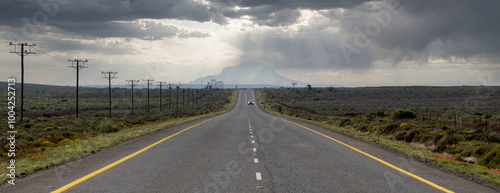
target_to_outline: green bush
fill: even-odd
[[[422,135],[421,140],[420,138],[420,143],[426,143],[432,140],[432,135],[429,133],[424,132]]]
[[[341,120],[339,124],[340,127],[348,125],[346,124],[352,121],[351,120],[347,118],[345,118]]]
[[[466,139],[462,136],[454,133],[450,133],[442,138],[437,142],[436,147],[434,150],[436,152],[442,152],[446,150],[451,146],[459,143],[460,142],[465,140]]]
[[[354,127],[355,129],[359,131],[364,132],[368,131],[368,125],[364,123],[359,123],[361,124],[356,124]]]
[[[103,133],[111,133],[116,132],[118,131],[118,127],[116,123],[114,121],[107,119],[108,120],[103,120],[103,122],[98,126],[98,130]]]
[[[481,157],[486,154],[491,147],[490,147],[486,145],[479,145],[481,146],[477,146],[473,151],[474,152],[472,152],[475,157]]]
[[[99,127],[99,131],[103,133],[111,133],[119,131],[117,130],[119,129],[115,126],[111,125],[104,125]]]
[[[328,121],[330,119],[326,116],[321,116],[320,119],[319,117],[317,121],[322,122]]]
[[[415,113],[413,111],[409,110],[397,109],[399,110],[396,110],[393,114],[393,118],[396,119],[415,119],[416,117]]]
[[[498,144],[492,148],[484,157],[479,160],[478,164],[485,166],[489,168],[495,169],[500,168],[500,144]]]
[[[388,135],[395,133],[395,132],[399,126],[398,124],[393,123],[388,125],[384,128],[383,128],[379,131],[381,134]]]
[[[359,114],[358,113],[350,112],[346,113],[344,113],[344,116],[349,117],[355,117]]]
[[[371,112],[370,111],[369,116],[376,117],[383,117],[388,116],[382,111],[374,111],[376,112]]]
[[[396,132],[394,135],[395,139],[399,141],[404,140],[407,133],[406,131],[398,131],[400,132]]]
[[[416,129],[413,129],[406,133],[406,135],[404,137],[405,142],[409,142],[420,141],[420,140],[422,137],[422,132],[420,130]]]

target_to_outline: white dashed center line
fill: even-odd
[[[252,138],[255,136],[251,135],[251,139]]]
[[[255,148],[253,148],[253,152],[256,152],[258,150]]]
[[[256,158],[254,158],[254,163],[258,163],[258,159]]]
[[[254,145],[255,141],[254,140],[251,141]]]
[[[256,172],[256,179],[258,180],[262,180],[261,173],[260,172]]]

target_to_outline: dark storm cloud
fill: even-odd
[[[241,0],[227,1],[215,1],[210,5],[203,4],[199,1],[175,0],[87,0],[83,1],[71,0],[41,0],[37,1],[27,0],[2,0],[0,4],[0,25],[13,27],[18,35],[20,30],[25,38],[32,39],[39,33],[45,32],[45,26],[52,26],[70,32],[99,37],[133,37],[143,39],[160,39],[164,37],[171,37],[172,29],[166,27],[164,36],[157,30],[150,30],[135,32],[138,27],[132,24],[115,23],[115,21],[135,21],[139,19],[170,19],[187,20],[201,22],[214,22],[222,25],[227,24],[228,19],[240,18],[248,15],[255,24],[270,26],[286,26],[295,23],[300,16],[298,9],[309,9],[348,8],[356,5],[364,1],[350,1],[346,0],[338,1],[317,0],[309,1],[294,0],[290,1],[245,1]],[[237,10],[232,10],[236,5],[249,9]],[[189,37],[189,34],[179,34],[184,37]]]
[[[310,0],[306,1],[302,0],[209,0],[215,3],[233,7],[233,6],[248,7],[252,8],[255,7],[270,6],[281,9],[306,9],[319,10],[337,8],[349,8],[370,0]]]
[[[140,20],[142,21],[122,22],[111,22],[93,23],[89,24],[85,23],[81,24],[77,24],[71,23],[62,24],[58,27],[69,32],[71,32],[89,35],[95,37],[99,37],[103,38],[110,37],[122,37],[126,38],[129,37],[141,39],[146,40],[158,40],[163,38],[180,37],[184,38],[195,37],[206,37],[210,35],[208,34],[197,31],[191,32],[186,30],[180,29],[174,26],[170,25],[165,25],[161,23],[151,20]]]
[[[280,33],[278,29],[256,32],[250,32],[241,38],[248,38],[237,43],[246,55],[242,58],[253,57],[267,61],[278,67],[307,68],[334,68],[341,69],[345,68],[359,70],[373,67],[373,61],[390,61],[395,64],[405,61],[423,64],[433,59],[444,59],[452,62],[458,60],[487,62],[499,68],[500,38],[500,1],[460,1],[446,0],[436,1],[424,0],[418,1],[400,0],[390,0],[348,4],[343,10],[331,9],[342,5],[339,1],[333,1],[328,5],[312,1],[286,1],[291,3],[283,6],[279,0],[269,4],[264,1],[242,1],[239,6],[252,6],[261,8],[270,7],[268,12],[276,13],[280,10],[290,10],[294,7],[319,11],[324,16],[335,22],[316,25],[317,21],[310,21],[309,26],[304,26],[310,30],[300,30],[296,33]],[[329,27],[337,28],[339,32],[330,32],[322,31]],[[258,20],[259,14],[247,14]],[[319,4],[323,6],[305,5],[310,2]],[[255,23],[264,23],[264,18]],[[251,9],[244,12],[252,13]]]
[[[239,15],[238,18],[242,16],[251,16],[250,20],[259,25],[270,26],[287,26],[296,23],[297,20],[301,15],[299,11],[295,9],[276,9],[272,7],[259,7],[250,9],[238,11],[236,15]]]
[[[500,9],[500,1],[450,1],[402,1],[401,5],[405,10],[401,16],[395,17],[390,25],[375,40],[378,45],[384,48],[394,50],[406,50],[409,52],[417,52],[425,54],[426,50],[432,50],[434,54],[440,57],[447,58],[456,56],[466,58],[482,55],[492,57],[497,57],[500,50]]]
[[[108,42],[100,41],[96,41],[87,43],[83,43],[79,41],[69,40],[48,39],[44,39],[39,45],[40,49],[45,50],[64,50],[65,53],[70,53],[84,50],[90,52],[96,53],[113,54],[128,54],[126,55],[133,54],[138,54],[137,50],[132,46],[127,44],[126,42],[112,41],[106,41]]]
[[[0,19],[1,24],[19,24],[20,18],[25,17],[31,20],[31,18],[36,12],[41,11],[47,12],[51,20],[74,22],[80,23],[87,22],[100,22],[117,20],[124,21],[128,21],[145,18],[154,19],[180,19],[204,22],[211,21],[212,14],[208,11],[207,6],[192,1],[178,0],[87,0],[83,1],[73,0],[42,0],[38,1],[28,0],[4,0],[0,2],[0,13],[2,16]]]
[[[205,37],[209,35],[199,31],[189,31],[172,26],[152,22],[147,19],[173,19],[203,22],[214,22],[225,26],[230,19],[247,18],[255,24],[270,27],[257,32],[250,31],[238,36],[237,45],[245,54],[243,58],[271,61],[275,65],[281,67],[314,68],[339,68],[360,69],[373,67],[373,61],[391,61],[394,65],[406,60],[421,64],[435,58],[453,60],[458,59],[486,61],[492,63],[500,63],[500,41],[500,1],[434,0],[299,0],[209,0],[210,4],[204,4],[200,1],[176,0],[89,0],[82,1],[72,0],[43,0],[39,1],[23,0],[1,0],[0,5],[0,25],[9,26],[18,31],[29,22],[33,23],[35,14],[41,12],[47,15],[46,25],[55,27],[69,33],[93,37],[127,37],[151,40],[174,37],[184,38],[193,37]],[[317,11],[330,20],[329,22],[311,20],[308,25],[293,33],[283,31],[298,22],[301,15],[301,10]],[[44,18],[39,15],[35,19],[44,25]],[[42,33],[51,29],[40,28],[37,32]],[[328,28],[335,28],[334,32]]]
[[[26,39],[34,38],[39,33],[45,32],[47,27],[54,27],[77,34],[99,37],[128,37],[152,40],[176,36],[189,37],[205,37],[208,35],[201,32],[191,32],[183,31],[172,26],[163,25],[159,23],[155,23],[137,22],[137,20],[144,19],[176,19],[203,22],[211,21],[215,15],[208,10],[206,6],[200,4],[193,1],[175,0],[149,0],[145,1],[131,0],[88,0],[84,1],[68,0],[42,0],[38,1],[24,0],[5,0],[0,2],[0,25],[9,26],[13,28],[12,32],[19,36],[20,32]],[[121,23],[116,21],[131,21]],[[222,21],[219,17],[217,21]]]
[[[365,0],[355,0],[357,1],[339,0],[335,1],[329,0],[313,0],[309,1],[297,0],[280,0],[272,1],[264,0],[260,1],[248,0],[210,0],[216,5],[220,5],[231,8],[223,11],[223,15],[226,17],[235,19],[244,16],[249,16],[251,21],[257,24],[265,26],[285,26],[294,24],[301,15],[300,14],[299,9],[303,9],[320,10],[338,8],[349,8],[367,1]],[[233,10],[232,8],[237,6],[245,9]]]

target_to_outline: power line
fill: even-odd
[[[115,75],[119,72],[114,72],[108,71],[110,72],[100,72],[105,76],[102,78],[108,79],[109,83],[109,114],[110,118],[112,116],[111,111],[111,80],[117,77]]]
[[[24,102],[24,56],[31,54],[36,54],[35,52],[31,52],[31,48],[37,45],[35,43],[31,44],[25,43],[20,43],[14,44],[11,42],[10,41],[9,45],[14,46],[14,51],[13,51],[9,53],[14,53],[19,55],[20,57],[21,55],[21,108],[20,121],[24,120],[23,119],[24,109],[23,105],[24,104],[23,100]],[[28,50],[25,50],[25,46],[29,47],[28,48]],[[18,46],[20,46],[20,51],[16,50],[18,49]]]
[[[53,57],[53,56],[49,54],[34,47],[32,48],[34,49],[39,52],[40,52],[45,55],[52,57]]]
[[[102,70],[92,67],[94,66],[89,65],[89,67],[88,65],[89,69],[96,70],[94,71],[100,72],[104,72]]]
[[[67,61],[72,63],[72,65],[67,67],[76,69],[76,116],[78,119],[79,111],[79,75],[79,70],[83,68],[87,68],[85,65],[86,62],[88,62],[88,60],[79,60],[75,59],[73,60],[69,60]],[[76,61],[76,66],[75,64]],[[82,64],[79,63],[81,62]]]

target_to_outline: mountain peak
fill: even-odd
[[[247,61],[246,61],[238,65],[238,67],[244,68],[248,68],[263,67],[267,68],[272,69],[272,68],[265,64],[258,62],[254,60],[249,60]]]
[[[202,81],[207,82],[213,79],[224,82],[224,84],[253,84],[268,85],[291,86],[293,82],[297,82],[284,77],[279,74],[271,67],[267,65],[253,60],[249,60],[242,63],[237,66],[232,66],[224,68],[221,73],[217,75],[209,76],[197,79],[195,82],[199,82]]]

